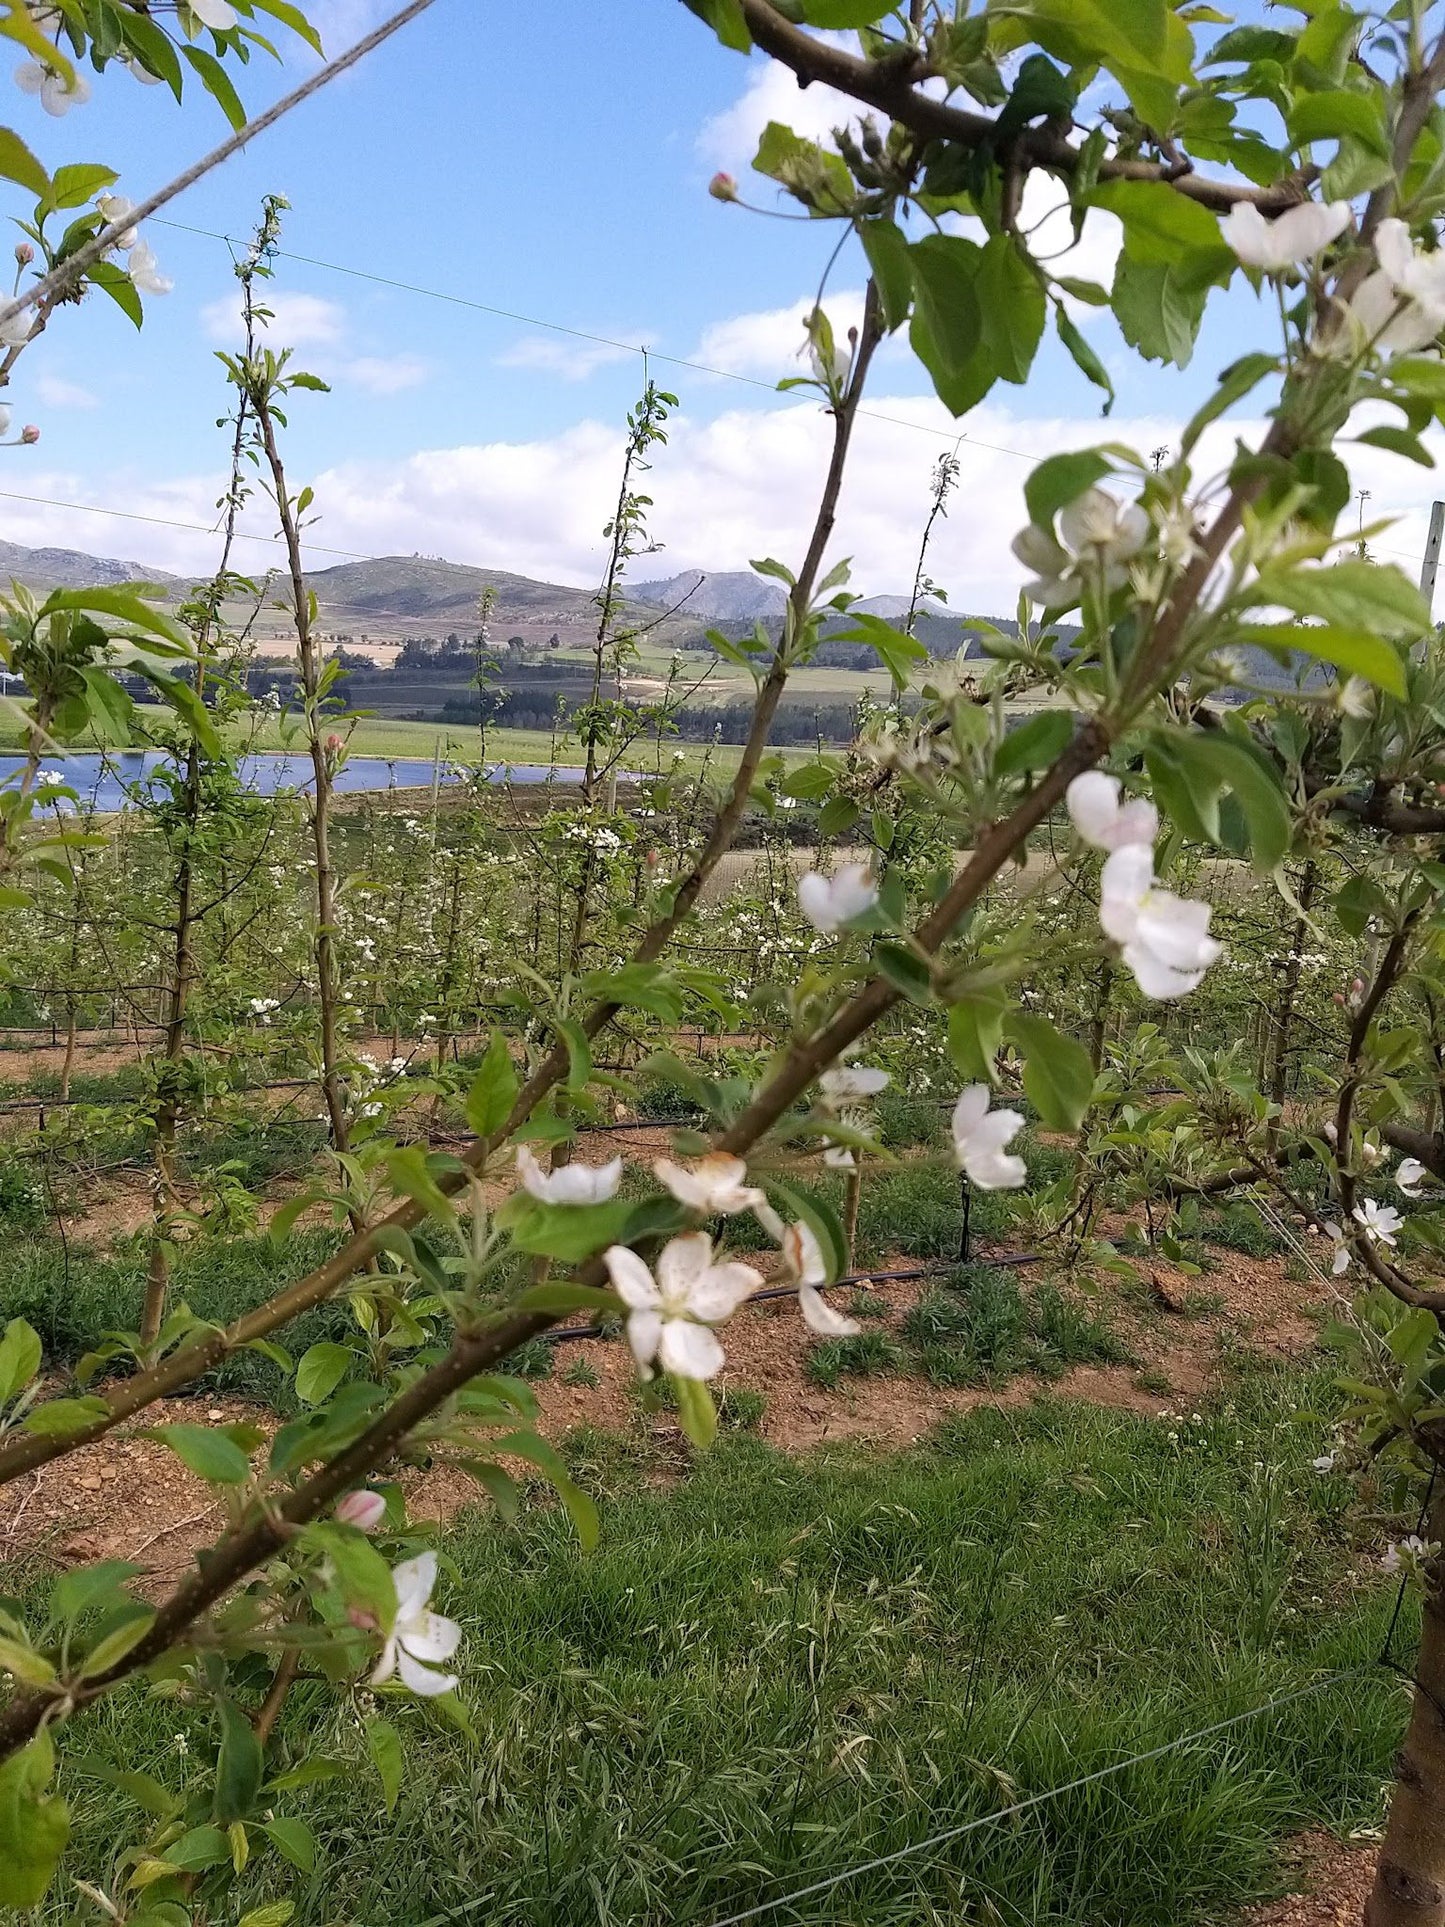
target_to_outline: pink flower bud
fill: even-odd
[[[41,439],[41,431],[38,425],[32,424],[26,424],[22,430],[20,441],[26,445],[33,445]]]
[[[15,259],[20,266],[27,266],[35,259],[35,251],[32,245],[24,240],[15,245],[14,252]]]
[[[382,1493],[366,1489],[356,1489],[344,1495],[334,1508],[337,1521],[353,1526],[366,1533],[371,1533],[379,1526],[386,1512],[386,1499]]]
[[[721,170],[713,176],[709,183],[708,193],[714,198],[724,202],[732,202],[738,199],[737,184],[733,176]]]
[[[358,1631],[373,1632],[379,1630],[379,1623],[374,1614],[363,1608],[351,1605],[347,1610],[347,1620]]]
[[[338,733],[331,733],[326,738],[324,744],[325,751],[330,755],[337,755],[344,746],[344,740]]]
[[[1342,1008],[1345,1006],[1345,995],[1338,991],[1332,994],[1332,1000],[1334,1004]]]

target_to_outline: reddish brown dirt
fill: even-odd
[[[1343,1842],[1328,1834],[1313,1832],[1300,1836],[1287,1851],[1286,1858],[1302,1890],[1282,1900],[1247,1909],[1241,1918],[1241,1927],[1359,1927],[1374,1878],[1375,1848],[1367,1843]]]

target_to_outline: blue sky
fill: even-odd
[[[728,166],[760,205],[783,206],[771,184],[746,174],[757,131],[772,116],[821,133],[837,107],[780,71],[725,51],[676,0],[553,0],[545,13],[515,0],[438,0],[426,16],[166,211],[184,226],[243,236],[265,190],[290,197],[282,247],[297,254],[723,366],[769,383],[797,368],[798,304],[811,296],[836,230],[757,217],[707,197],[711,171]],[[292,474],[317,488],[316,551],[427,552],[585,585],[596,577],[626,411],[640,384],[640,358],[285,257],[272,288],[277,337],[335,385],[331,397],[297,398],[287,453]],[[1108,319],[1086,311],[1090,335],[1122,385],[1116,421],[1099,423],[1096,394],[1052,343],[1026,389],[1001,388],[963,424],[951,423],[902,345],[876,363],[869,405],[893,421],[864,424],[839,539],[867,590],[907,587],[933,460],[963,431],[964,478],[934,568],[959,605],[1006,608],[1018,575],[1006,553],[1029,461],[1063,444],[1119,434],[1145,448],[1166,440],[1220,366],[1253,342],[1253,298],[1241,289],[1210,316],[1191,372],[1151,369],[1128,356]],[[175,291],[150,303],[141,336],[106,302],[62,314],[16,369],[12,393],[20,417],[42,425],[39,448],[7,451],[14,490],[205,523],[222,481],[218,343],[227,340],[234,285],[223,243],[156,221],[147,234]],[[822,465],[826,426],[818,407],[657,362],[653,373],[682,400],[672,444],[653,470],[654,533],[667,547],[637,573],[740,566],[758,552],[798,553]],[[16,94],[11,116],[48,163],[102,158],[121,169],[120,190],[138,198],[224,134],[220,113],[197,87],[182,106],[112,68],[87,104],[57,122]],[[177,567],[206,565],[214,545],[184,531],[5,501],[0,527],[12,540],[54,541]],[[380,0],[323,0],[314,12],[334,52],[381,16]],[[1370,507],[1421,510],[1431,478],[1381,476]],[[253,110],[305,71],[300,58],[283,70],[256,62],[241,87]],[[1108,278],[1115,238],[1096,216],[1077,271]],[[834,271],[834,316],[846,324],[863,278],[854,255]]]

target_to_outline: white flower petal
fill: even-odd
[[[413,1659],[404,1648],[398,1654],[397,1668],[403,1684],[418,1697],[435,1697],[453,1690],[459,1682],[457,1675],[432,1670]]]
[[[650,1365],[657,1355],[663,1332],[663,1319],[660,1311],[653,1309],[637,1309],[632,1312],[627,1321],[626,1332],[629,1347],[637,1364],[644,1367]]]
[[[659,1351],[659,1361],[664,1369],[676,1376],[700,1380],[709,1380],[720,1371],[725,1361],[724,1349],[710,1328],[686,1319],[670,1319],[664,1323]]]
[[[734,1261],[712,1266],[695,1284],[689,1296],[688,1307],[693,1316],[708,1323],[717,1323],[731,1316],[736,1309],[762,1287],[762,1275],[746,1264]]]
[[[627,1246],[613,1245],[604,1252],[604,1263],[614,1290],[633,1311],[656,1310],[662,1301],[652,1275],[644,1261]]]
[[[805,1324],[816,1334],[827,1337],[840,1337],[856,1335],[862,1328],[857,1322],[828,1306],[815,1287],[806,1284],[799,1287],[799,1303]]]
[[[681,1309],[689,1303],[691,1292],[712,1264],[712,1241],[705,1232],[698,1231],[672,1237],[657,1257],[655,1269],[658,1288],[665,1309]]]
[[[437,1555],[429,1550],[399,1563],[393,1570],[393,1581],[396,1593],[398,1626],[411,1615],[424,1608],[435,1585],[437,1569]]]

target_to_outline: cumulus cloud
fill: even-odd
[[[99,397],[90,390],[51,371],[43,371],[36,378],[34,392],[40,403],[53,408],[90,410],[99,407]]]
[[[568,381],[583,381],[603,367],[626,361],[641,354],[643,343],[635,347],[560,334],[534,334],[522,338],[495,357],[498,366],[546,372]]]
[[[337,559],[326,547],[374,555],[425,553],[577,586],[594,586],[604,561],[602,527],[614,503],[623,444],[615,423],[583,421],[547,438],[419,450],[404,460],[340,462],[316,477],[315,567]],[[912,576],[934,462],[960,435],[961,478],[930,550],[929,569],[959,613],[1010,614],[1022,575],[1008,544],[1026,519],[1021,489],[1034,461],[1062,449],[1118,439],[1140,450],[1177,443],[1179,423],[1165,418],[1019,417],[1000,405],[983,405],[959,425],[931,398],[876,394],[860,419],[829,560],[852,556],[855,586],[864,593],[905,592]],[[779,401],[755,410],[733,409],[706,421],[680,415],[648,479],[651,532],[665,547],[648,572],[742,569],[764,554],[795,563],[806,543],[829,448],[829,421],[819,405]],[[213,566],[217,544],[212,537],[18,503],[12,506],[6,534],[26,544],[56,543],[179,569]],[[1432,478],[1382,449],[1351,448],[1355,485],[1371,490],[1370,511],[1400,518],[1374,549],[1413,575],[1423,548]],[[212,474],[144,487],[120,475],[92,481],[92,500],[123,504],[140,513],[212,526],[221,477]],[[1261,424],[1234,418],[1208,430],[1197,465],[1202,476],[1227,465],[1236,436],[1257,437]],[[263,570],[276,551],[260,504],[243,526],[260,539],[242,550],[248,569]],[[75,500],[77,477],[51,473],[26,479],[33,494]],[[1445,453],[1445,433],[1429,437],[1437,454]]]
[[[261,302],[273,318],[266,325],[266,332],[272,344],[296,348],[335,345],[346,336],[347,314],[342,304],[306,293],[266,289]],[[201,309],[201,319],[206,338],[220,347],[235,348],[242,339],[242,303],[239,285],[235,291]]]
[[[763,129],[772,121],[783,122],[805,138],[826,140],[834,128],[855,123],[866,117],[869,111],[850,97],[817,83],[801,90],[791,71],[773,60],[762,59],[751,64],[742,94],[731,106],[704,123],[695,141],[699,157],[709,168],[723,168],[738,174],[750,167]],[[817,37],[856,50],[856,37],[844,34],[824,34]]]
[[[430,372],[429,364],[419,356],[403,354],[394,356],[359,356],[343,363],[338,372],[342,380],[376,395],[387,396],[417,387],[428,379]]]
[[[743,314],[711,324],[703,333],[690,359],[726,373],[779,378],[809,372],[803,364],[807,342],[804,324],[814,305],[813,297],[805,297],[784,308]],[[864,296],[860,289],[830,291],[823,304],[838,343],[846,342],[847,331],[861,323]]]

